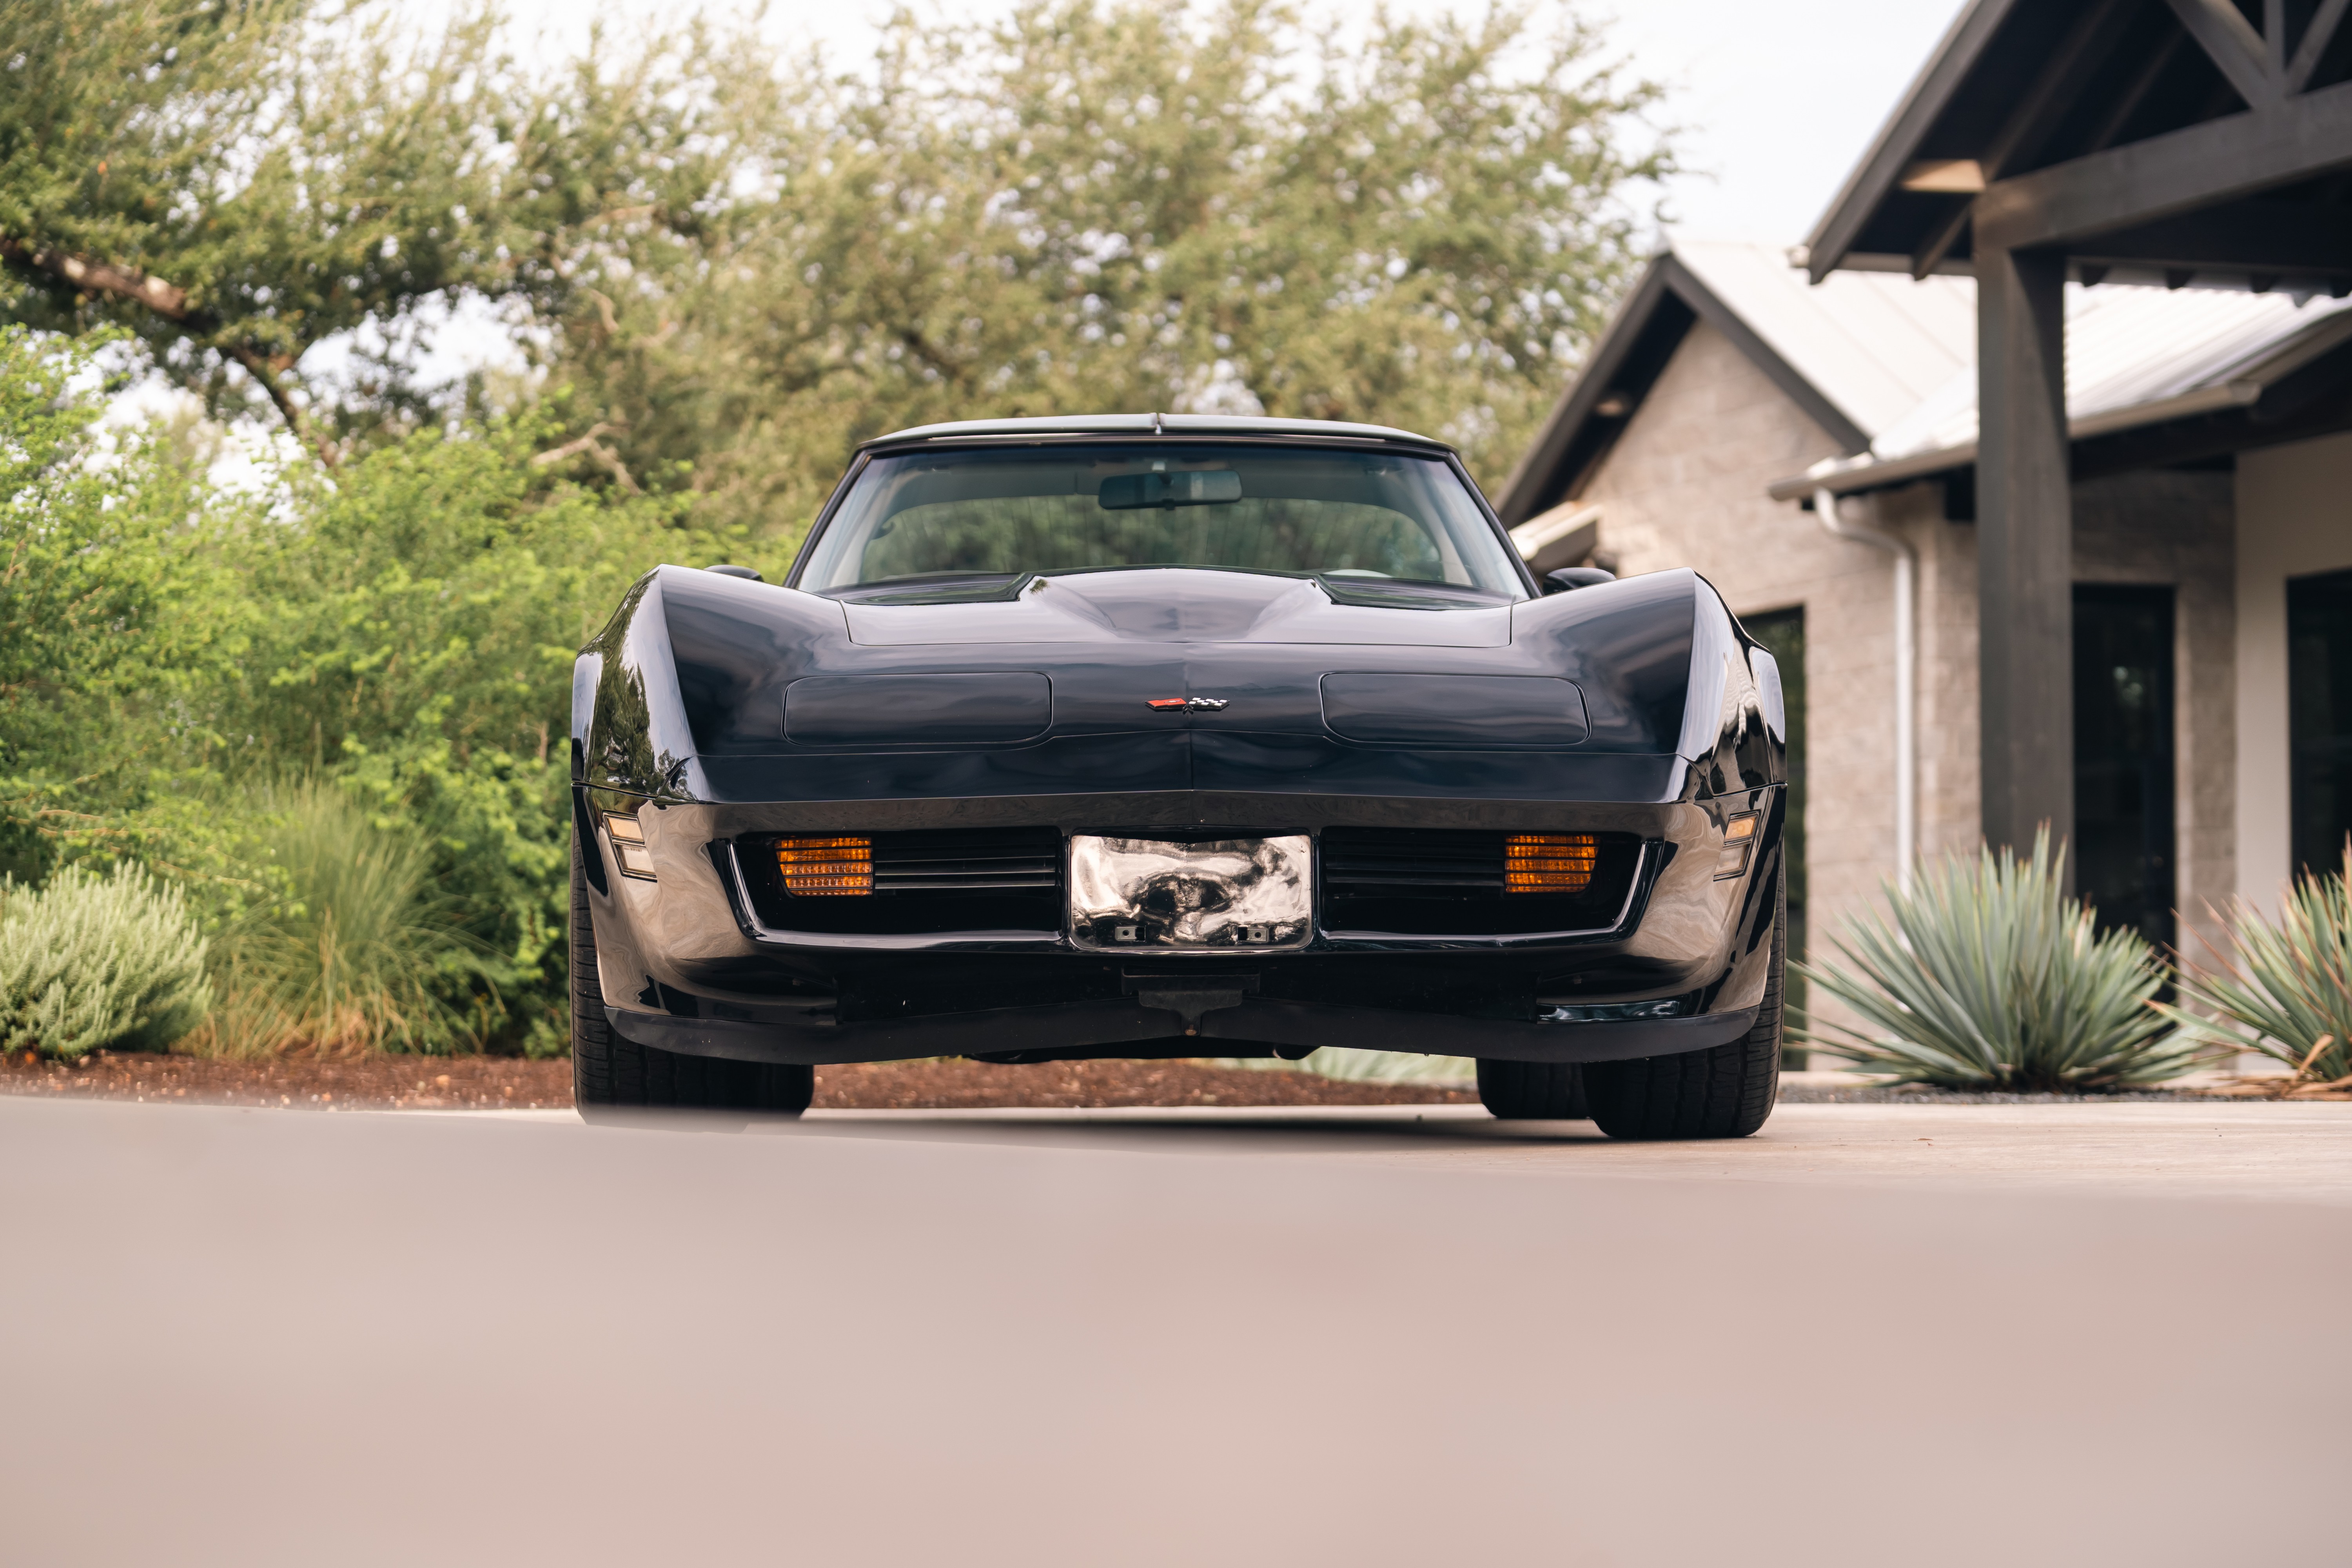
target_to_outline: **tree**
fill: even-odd
[[[305,383],[303,355],[320,342],[370,323],[389,326],[429,295],[549,290],[543,184],[534,184],[520,89],[495,46],[495,14],[469,5],[441,35],[404,47],[395,13],[364,3],[339,8],[290,0],[0,0],[0,260],[6,271],[0,317],[68,332],[117,324],[145,342],[157,366],[219,407],[259,391],[294,433],[331,464],[338,458],[333,402]],[[384,375],[364,401],[398,403],[396,377]]]
[[[930,420],[1065,411],[1220,407],[1409,425],[1455,439],[1478,471],[1499,476],[1547,407],[1638,258],[1641,216],[1626,197],[1673,163],[1642,120],[1656,93],[1599,65],[1599,38],[1567,12],[1497,11],[1478,26],[1375,22],[1360,49],[1301,33],[1289,9],[1265,0],[1171,9],[1115,0],[1030,0],[1003,22],[921,29],[902,15],[885,34],[873,72],[833,76],[807,60],[774,67],[782,91],[754,91],[673,57],[709,116],[704,226],[691,239],[652,226],[602,234],[570,254],[576,284],[557,365],[627,469],[696,488],[710,505],[786,542],[804,525],[857,439]]]

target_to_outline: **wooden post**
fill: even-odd
[[[2071,503],[2063,384],[2063,255],[2053,251],[2016,251],[1979,245],[1976,255],[1979,349],[1979,443],[1977,473],[1979,596],[1982,827],[1988,844],[2028,848],[2040,824],[2071,844],[2074,821]]]

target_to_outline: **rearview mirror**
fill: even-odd
[[[1193,470],[1190,471],[1156,471],[1112,477],[1100,484],[1098,503],[1106,510],[1227,503],[1242,500],[1241,476],[1234,470]]]

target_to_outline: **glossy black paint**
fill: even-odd
[[[1781,827],[1783,726],[1777,670],[1695,573],[1656,574],[1509,603],[1405,608],[1342,602],[1312,580],[1229,571],[1161,569],[1050,575],[981,603],[856,603],[713,573],[663,566],[636,584],[576,667],[573,725],[576,824],[592,838],[591,894],[607,1001],[625,1034],[672,1048],[784,1061],[849,1061],[960,1051],[1119,1055],[1174,1050],[1186,1014],[1140,1000],[1230,971],[1250,982],[1192,1020],[1201,1038],[1296,1051],[1325,1044],[1584,1061],[1709,1045],[1761,997]],[[1060,931],[927,931],[881,937],[772,931],[755,918],[736,862],[737,840],[782,833],[881,832],[986,826],[1117,833],[1311,833],[1343,826],[1626,833],[1644,841],[1642,869],[1624,909],[1603,928],[1479,937],[1319,929],[1305,950],[1278,955],[1108,955],[1076,951]],[[656,883],[614,875],[599,813],[634,811],[660,873]],[[1539,1022],[1552,1005],[1676,998],[1684,1017],[1610,1024]],[[1713,877],[1725,817],[1756,807],[1767,813],[1753,866],[1727,882]],[[1222,699],[1217,711],[1153,710],[1152,699]]]

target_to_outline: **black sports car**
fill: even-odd
[[[1007,1063],[1076,1058],[1302,1056],[1323,1045],[1474,1057],[1486,1105],[1501,1117],[1591,1117],[1615,1136],[1745,1136],[1769,1113],[1778,1074],[1783,960],[1784,724],[1777,668],[1700,576],[1683,570],[1614,581],[1589,569],[1534,579],[1450,447],[1396,429],[1286,420],[1145,416],[956,424],[909,430],[861,447],[782,586],[740,567],[656,568],[579,658],[574,681],[573,1044],[579,1105],[803,1110],[816,1065],[954,1055]]]

